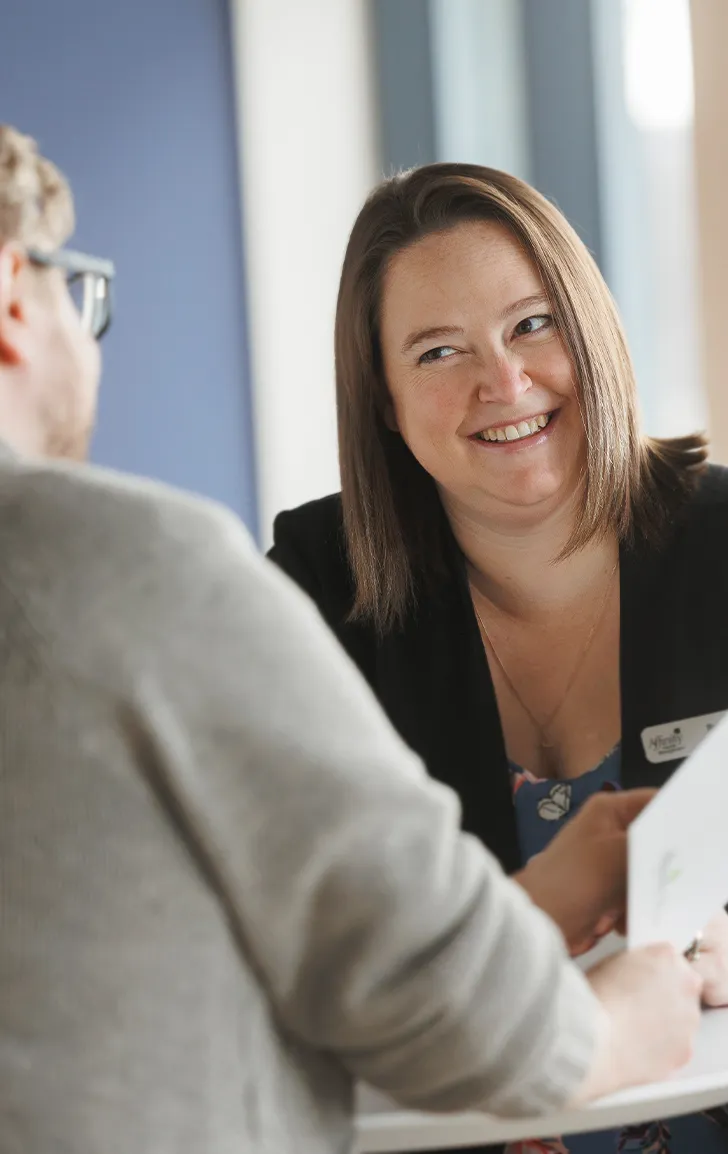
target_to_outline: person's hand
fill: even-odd
[[[670,945],[654,945],[612,957],[589,972],[587,977],[605,1012],[605,1026],[589,1074],[570,1106],[577,1106],[625,1087],[663,1080],[689,1060],[700,1019],[700,1003],[702,980],[695,967]]]
[[[543,851],[534,857],[514,878],[527,892],[533,901],[557,923],[563,933],[572,956],[586,952],[598,939],[615,927],[621,931],[624,927],[627,867],[627,830],[629,825],[655,795],[655,790],[641,789],[621,792],[602,792],[592,797]]]
[[[708,1007],[728,1006],[728,916],[722,909],[708,924],[703,934],[698,957],[691,964],[703,980],[703,1003]]]

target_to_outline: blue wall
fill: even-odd
[[[105,368],[94,459],[100,463],[169,481],[228,503],[255,529],[256,524],[235,129],[232,67],[227,0],[3,0],[1,19],[0,118],[37,137],[42,149],[65,171],[75,190],[78,220],[74,246],[116,260],[116,308],[114,324],[104,343]]]

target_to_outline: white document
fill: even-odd
[[[628,942],[630,949],[665,940],[684,952],[718,910],[728,903],[728,716],[705,727],[708,731],[697,747],[630,827],[628,834],[629,857],[628,880]],[[684,731],[688,723],[676,722]]]

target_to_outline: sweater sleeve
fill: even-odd
[[[474,1108],[505,1115],[536,1113],[561,1106],[580,1085],[592,1056],[601,1010],[582,974],[567,958],[560,934],[476,841],[461,833],[456,795],[428,778],[418,760],[399,740],[363,681],[301,591],[256,553],[234,517],[207,512],[190,514],[160,538],[142,601],[134,605],[134,632],[145,639],[131,680],[137,724],[219,880],[239,939],[286,1028],[308,1044],[334,1053],[349,1070],[404,1103],[431,1110]]]

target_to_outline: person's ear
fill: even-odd
[[[27,262],[27,258],[18,246],[11,244],[0,245],[0,364],[17,365],[24,361],[23,344],[23,336],[26,323],[26,313],[21,290],[21,274]]]

